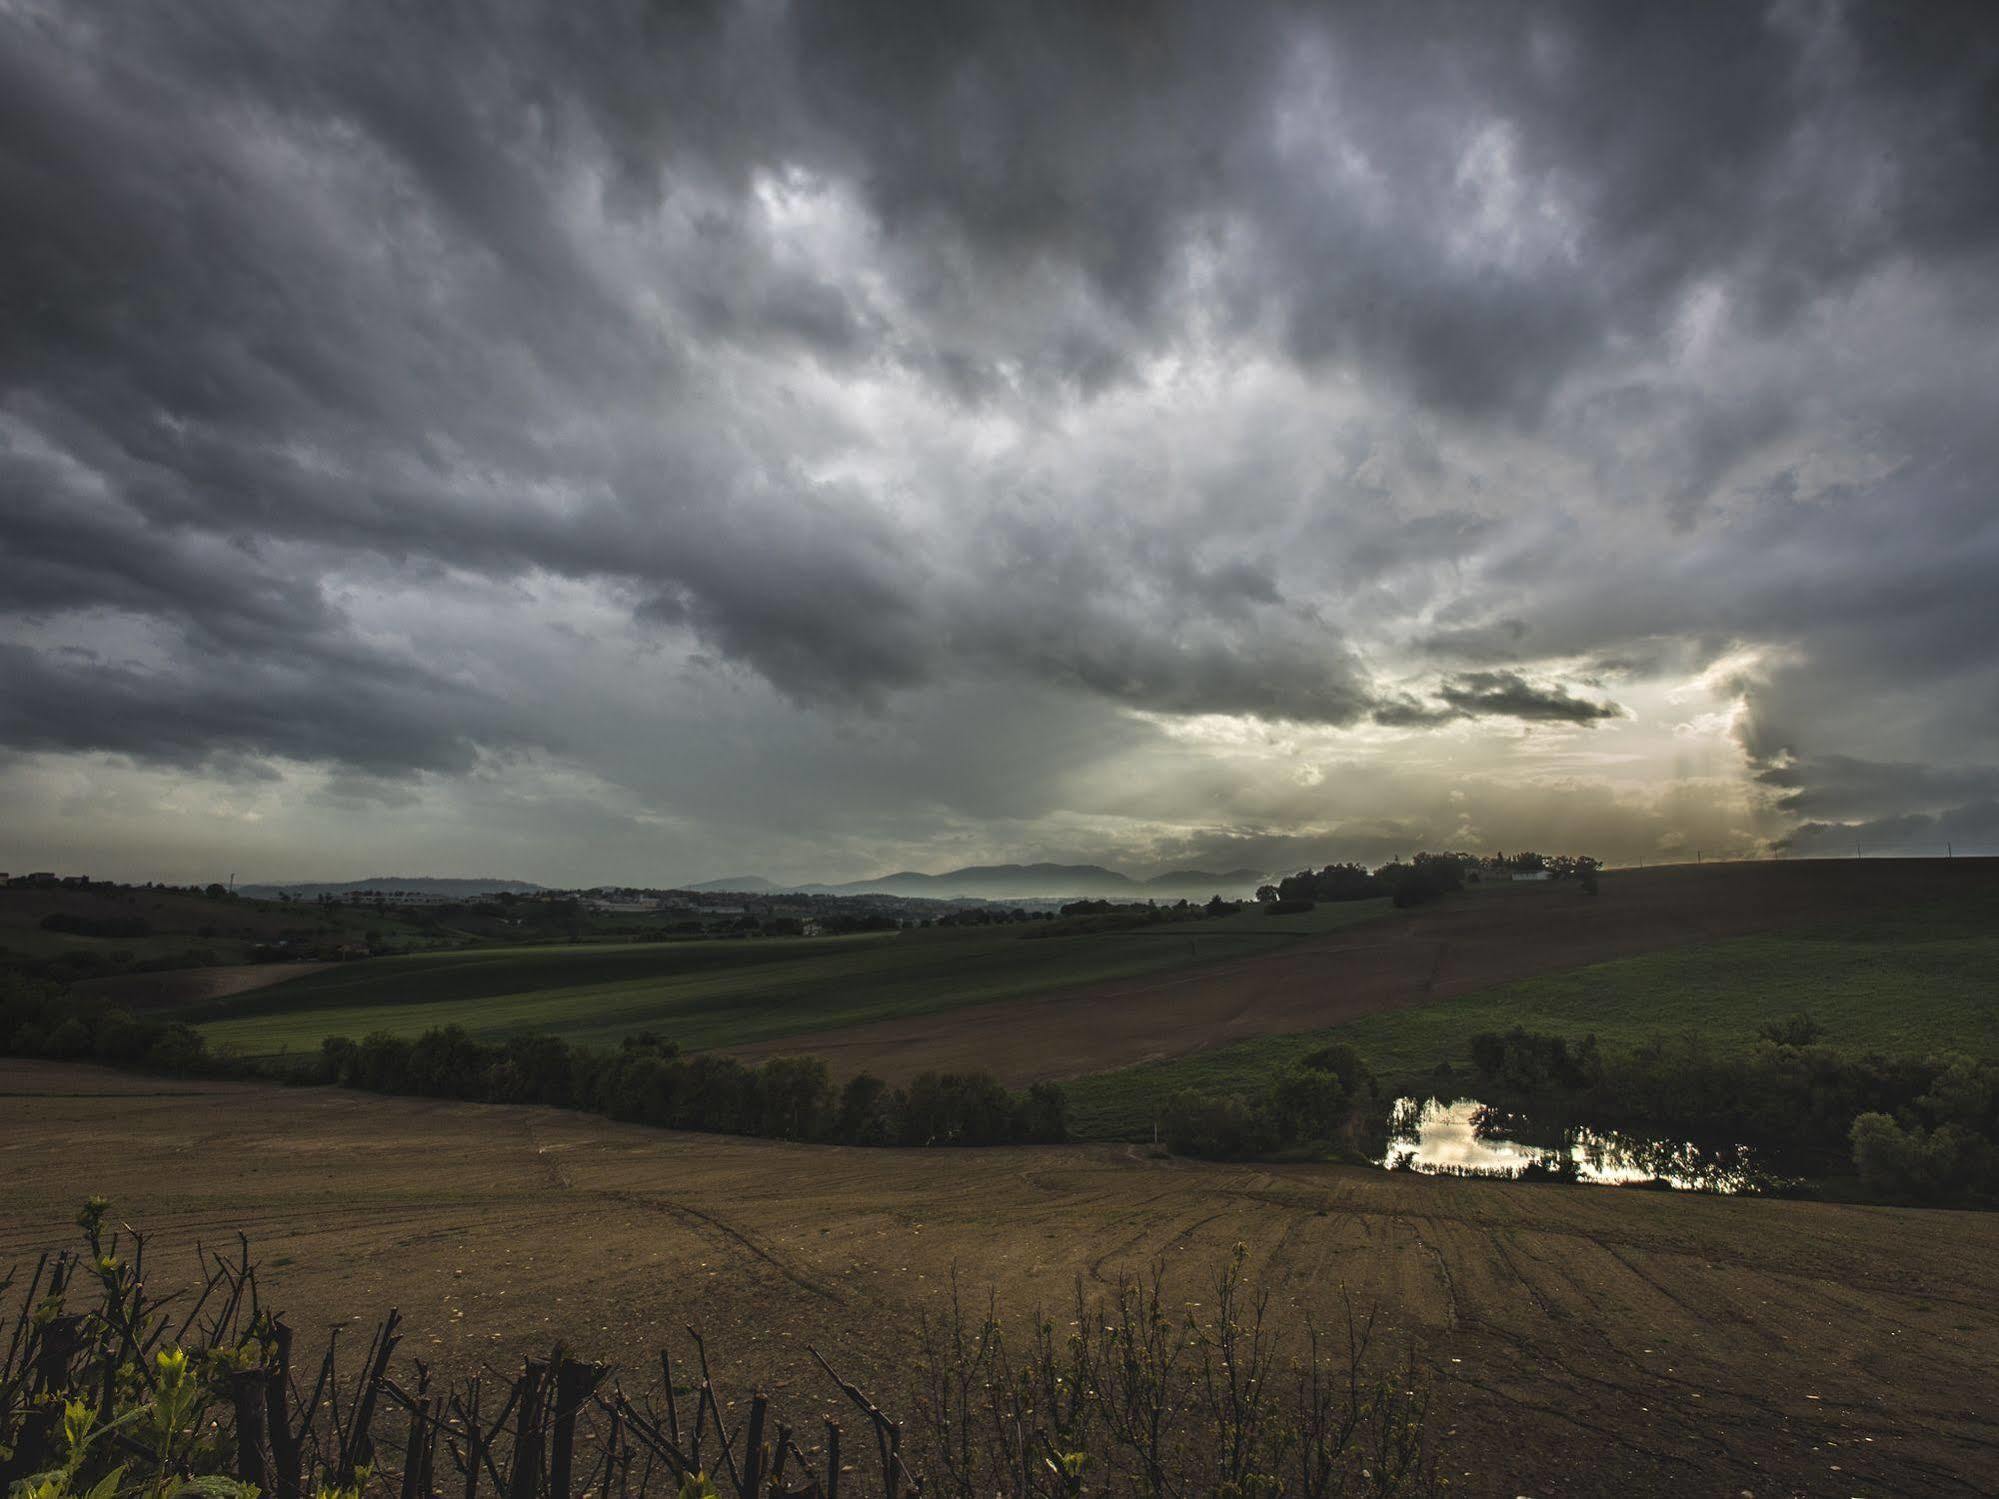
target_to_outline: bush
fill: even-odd
[[[59,933],[104,938],[141,938],[151,935],[153,929],[144,918],[127,916],[95,917],[56,912],[45,916],[39,924],[42,930]]]
[[[902,1143],[909,1145],[980,1145],[1005,1143],[1025,1136],[1013,1096],[988,1074],[978,1071],[967,1073],[922,1073],[912,1081],[903,1103]]]
[[[1504,1033],[1485,1032],[1473,1036],[1470,1043],[1473,1065],[1485,1082],[1515,1093],[1534,1094],[1577,1091],[1602,1080],[1602,1063],[1594,1035],[1588,1036],[1573,1053],[1565,1037],[1529,1032],[1517,1026]]]
[[[1298,1066],[1335,1074],[1349,1097],[1357,1100],[1375,1091],[1375,1081],[1369,1068],[1354,1047],[1344,1043],[1334,1043],[1313,1052],[1301,1059]]]
[[[178,1073],[212,1074],[226,1070],[210,1056],[199,1034],[183,1023],[135,1015],[128,1010],[70,996],[60,984],[15,971],[0,970],[0,1054],[68,1060],[85,1060]]]
[[[775,1138],[806,1140],[823,1137],[833,1108],[834,1095],[825,1061],[812,1056],[787,1056],[770,1059],[761,1070],[761,1127],[756,1133]]]
[[[1184,1089],[1172,1096],[1161,1116],[1162,1133],[1169,1148],[1178,1154],[1201,1157],[1222,1158],[1268,1153],[1277,1147],[1277,1134],[1267,1113],[1235,1095],[1218,1096]]]
[[[1262,1096],[1251,1100],[1238,1095],[1213,1095],[1185,1089],[1170,1098],[1160,1117],[1160,1129],[1169,1148],[1177,1154],[1213,1158],[1265,1155],[1286,1147],[1322,1144],[1339,1138],[1361,1105],[1373,1100],[1376,1088],[1370,1070],[1351,1046],[1336,1043],[1313,1052],[1276,1077]]]
[[[1328,1141],[1335,1135],[1347,1112],[1348,1096],[1337,1073],[1311,1068],[1300,1068],[1283,1074],[1272,1086],[1270,1112],[1280,1138],[1285,1141]]]
[[[1964,1202],[1991,1204],[1999,1200],[1999,1145],[1953,1123],[1926,1129],[1918,1125],[1906,1127],[1887,1115],[1873,1111],[1856,1117],[1850,1130],[1854,1164],[1868,1193],[1885,1199],[1923,1203]]]
[[[1826,1029],[1806,1012],[1798,1012],[1782,1019],[1766,1022],[1758,1027],[1758,1037],[1776,1044],[1800,1047],[1813,1045],[1823,1037]]]
[[[1059,1143],[1067,1139],[1066,1094],[1060,1086],[1052,1082],[1042,1081],[1031,1084],[1027,1091],[1023,1115],[1023,1131],[1026,1139],[1035,1143]]]
[[[891,1108],[890,1090],[884,1080],[862,1072],[849,1079],[841,1091],[837,1115],[836,1132],[839,1138],[850,1143],[869,1145],[893,1144],[897,1131]]]

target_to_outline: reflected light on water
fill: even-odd
[[[1758,1166],[1749,1147],[1704,1148],[1690,1142],[1662,1140],[1576,1126],[1558,1132],[1559,1143],[1538,1144],[1508,1136],[1525,1130],[1525,1121],[1472,1099],[1424,1100],[1404,1097],[1393,1104],[1388,1148],[1379,1163],[1386,1169],[1411,1169],[1422,1173],[1507,1178],[1541,1174],[1606,1185],[1661,1184],[1679,1189],[1727,1193],[1763,1193],[1781,1189],[1786,1180]]]

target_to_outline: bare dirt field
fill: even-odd
[[[149,973],[122,974],[74,983],[71,988],[77,995],[135,1009],[171,1008],[217,1000],[259,989],[334,965],[320,961],[208,966]]]
[[[1458,1488],[1471,1494],[1970,1494],[1999,1490],[1999,1216],[1464,1181],[1315,1166],[1243,1166],[1156,1160],[1123,1146],[963,1151],[866,1151],[659,1132],[556,1111],[390,1099],[325,1090],[177,1083],[51,1063],[0,1062],[0,1267],[64,1239],[80,1197],[97,1190],[151,1234],[149,1279],[171,1281],[197,1239],[232,1245],[239,1228],[252,1236],[271,1297],[311,1339],[346,1321],[358,1336],[390,1304],[409,1319],[409,1351],[453,1372],[543,1349],[559,1334],[581,1353],[635,1364],[670,1330],[697,1321],[730,1370],[804,1406],[829,1394],[801,1351],[816,1342],[891,1398],[917,1316],[945,1295],[954,1269],[969,1292],[992,1286],[1012,1320],[1042,1306],[1062,1317],[1075,1279],[1093,1287],[1161,1255],[1180,1298],[1198,1301],[1218,1259],[1241,1240],[1283,1315],[1335,1314],[1345,1284],[1450,1379],[1448,1438]]]
[[[1589,897],[1571,883],[1500,886],[1241,962],[831,1030],[730,1049],[748,1057],[806,1050],[827,1058],[838,1075],[865,1069],[897,1082],[928,1068],[983,1067],[1010,1084],[1076,1077],[1188,1053],[1256,1036],[1312,1030],[1546,973],[1678,946],[1831,921],[1878,906],[1889,896],[1902,905],[1999,886],[1999,859],[1768,862],[1619,871],[1603,876],[1601,896]]]

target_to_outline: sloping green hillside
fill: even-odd
[[[1538,977],[1423,1006],[1374,1015],[1328,1030],[1260,1038],[1188,1056],[1077,1080],[1069,1086],[1073,1122],[1085,1136],[1118,1137],[1148,1133],[1160,1102],[1181,1088],[1254,1094],[1285,1066],[1330,1040],[1353,1044],[1382,1078],[1415,1077],[1443,1062],[1464,1062],[1473,1034],[1519,1026],[1617,1045],[1693,1031],[1719,1049],[1748,1047],[1764,1022],[1805,1010],[1825,1027],[1824,1044],[1851,1051],[1920,1054],[1949,1050],[1999,1057],[1999,932],[1988,900],[1971,899],[1954,906],[1869,913],[1812,930],[1682,947]]]

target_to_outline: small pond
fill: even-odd
[[[1467,1098],[1449,1101],[1404,1097],[1394,1102],[1382,1167],[1426,1173],[1516,1179],[1566,1180],[1615,1185],[1647,1185],[1723,1193],[1771,1193],[1791,1186],[1791,1180],[1767,1168],[1749,1146],[1703,1147],[1690,1142],[1656,1139],[1571,1124],[1557,1128],[1537,1127],[1523,1117]]]

